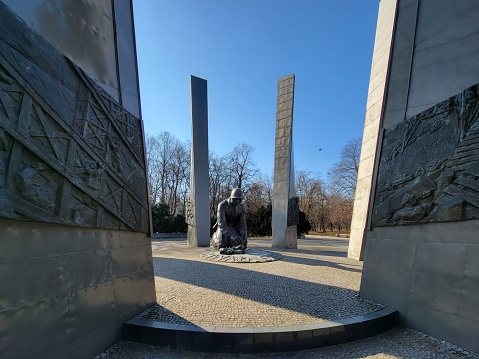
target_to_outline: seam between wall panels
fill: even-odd
[[[414,57],[416,49],[416,38],[418,22],[419,12],[419,4],[420,0],[417,1],[415,25],[413,39],[413,46],[412,50],[411,57],[409,72],[407,88],[406,101],[404,112],[404,122],[406,119],[406,115],[408,111],[409,97],[411,84],[411,80],[413,68]]]
[[[413,38],[413,48],[411,56],[410,66],[408,80],[406,101],[404,113],[404,122],[407,118],[406,117],[408,109],[410,89],[411,85],[411,79],[412,75],[414,58],[416,46],[416,38],[418,22],[419,14],[419,4],[420,0],[418,0],[417,3],[416,13],[415,26]],[[413,260],[410,277],[409,284],[408,293],[406,303],[405,316],[406,324],[408,321],[408,316],[414,279],[415,268],[418,249],[419,233],[421,232],[418,230],[415,240],[415,247]]]

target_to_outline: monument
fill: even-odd
[[[272,216],[272,246],[283,248],[297,248],[297,225],[299,218],[298,198],[295,191],[295,185],[292,138],[293,119],[294,87],[295,75],[291,74],[278,80],[276,116],[275,155],[274,166],[274,182]]]
[[[478,251],[479,245],[479,68],[477,64],[479,60],[479,2],[473,1],[380,0],[376,35],[353,218],[349,256],[364,261],[360,296],[397,309],[403,324],[478,353],[479,312],[477,306],[479,271]]]
[[[123,323],[156,302],[150,238],[150,223],[143,126],[141,119],[131,3],[127,0],[94,2],[74,1],[57,1],[54,6],[39,0],[3,0],[0,4],[0,273],[1,293],[0,358],[91,358],[121,339]]]
[[[219,203],[217,210],[217,221],[215,225],[216,230],[211,239],[210,248],[206,250],[202,253],[202,257],[211,261],[235,263],[264,263],[278,260],[282,258],[281,254],[258,249],[252,249],[248,247],[246,220],[246,209],[242,203],[243,194],[240,188],[233,188],[230,197]]]
[[[241,203],[244,197],[240,188],[234,188],[229,198],[219,203],[217,213],[216,231],[211,238],[211,248],[218,251],[222,254],[242,254],[247,247],[247,232],[245,212],[245,206]]]
[[[191,75],[191,103],[192,125],[191,161],[190,180],[190,198],[187,207],[186,219],[188,226],[187,242],[189,247],[204,247],[209,246],[210,240],[210,233],[209,171],[208,134],[208,112],[207,89],[207,81]]]

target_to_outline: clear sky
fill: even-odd
[[[293,121],[293,136],[295,168],[320,174],[326,180],[327,172],[339,159],[341,151],[348,140],[362,136],[379,0],[133,0],[143,119],[146,133],[152,135],[167,130],[182,142],[191,139],[190,74],[206,79],[208,84],[209,131],[209,150],[222,156],[242,141],[255,147],[253,160],[264,174],[271,174],[274,166],[274,150],[277,80],[293,72],[296,76]]]

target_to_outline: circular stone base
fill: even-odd
[[[278,253],[255,249],[246,249],[244,254],[232,254],[230,255],[222,254],[210,248],[206,250],[201,254],[202,258],[214,261],[222,262],[237,263],[261,263],[275,261],[284,257]]]

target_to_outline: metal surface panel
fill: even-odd
[[[460,2],[445,0],[420,0],[417,28],[416,46],[415,51],[419,52],[438,45],[457,40],[457,39],[471,35],[479,31],[479,3],[474,0],[464,0]]]
[[[113,20],[112,1],[113,0],[81,0],[83,1],[87,4],[94,9],[98,11],[111,20]]]
[[[428,334],[437,338],[457,345],[474,352],[479,352],[479,343],[478,339],[479,327],[479,321],[470,318],[452,315],[423,307],[412,303],[409,307],[407,313],[407,321],[405,324],[415,329]]]
[[[138,84],[137,64],[132,13],[131,0],[114,0],[115,18],[116,23],[122,25],[116,27],[116,33],[118,57],[118,63],[122,105],[135,116],[140,117],[140,110]]]
[[[479,68],[477,64],[478,52],[477,45],[479,42],[479,28],[474,34],[459,38],[454,41],[443,43],[421,51],[416,51],[414,57],[409,97],[407,117],[415,115],[423,111],[424,106],[432,106],[462,91],[467,87],[479,82]]]
[[[109,248],[133,247],[140,246],[151,246],[151,238],[146,235],[148,234],[142,233],[129,233],[125,236],[124,232],[120,230],[111,230],[107,232],[108,240],[108,244]],[[150,256],[151,254],[151,247],[150,249]]]
[[[96,1],[87,2],[74,0],[51,0],[46,7],[44,1],[36,0],[2,0],[19,16],[25,20],[27,24],[38,32],[65,55],[71,59],[89,74],[93,78],[106,85],[105,90],[118,101],[118,81],[116,69],[116,62],[113,23],[108,11],[99,12],[97,8],[105,9],[112,6],[110,0],[103,1],[103,5],[96,6],[102,2]],[[95,2],[95,7],[90,6]],[[115,91],[109,91],[112,87]]]
[[[90,332],[93,328],[97,328],[101,327],[115,319],[116,306],[114,288],[112,280],[104,283],[85,288],[72,293],[69,297],[70,303],[68,310],[68,324],[71,328],[70,331],[74,332],[75,337],[81,337]]]
[[[409,286],[413,272],[414,257],[415,253],[418,230],[417,226],[408,226],[409,228],[400,227],[400,232],[392,230],[388,231],[382,228],[378,231],[375,229],[367,234],[367,243],[360,292],[361,297],[381,303],[396,309],[402,313],[406,313],[409,296]]]
[[[140,112],[139,101],[140,101],[138,95],[133,95],[129,93],[122,90],[121,93],[121,98],[122,106],[135,116],[139,116]]]
[[[141,276],[145,273],[150,273],[151,277],[153,274],[152,258],[151,251],[147,249],[149,245],[142,246],[129,247],[121,248],[112,249],[112,263],[111,267],[113,278],[133,278]]]
[[[414,274],[411,286],[411,303],[420,306],[441,312],[468,318],[479,322],[479,308],[476,303],[479,296],[479,260],[479,245],[470,244],[431,242],[421,242],[418,244],[414,270]]]
[[[110,246],[108,242],[108,233],[104,231],[85,229],[79,231],[75,228],[54,226],[47,224],[31,222],[23,222],[3,220],[0,219],[0,234],[2,249],[0,256],[0,263],[38,258],[51,257],[66,255],[72,255],[86,251],[91,252],[101,250],[105,250]]]
[[[156,303],[156,296],[154,290],[154,281],[153,277],[149,277],[149,271],[142,274],[140,272],[137,277],[131,278],[118,278],[114,279],[115,299],[116,319],[126,321],[130,319],[142,311]]]
[[[41,358],[43,359],[74,359],[93,358],[106,350],[104,349],[113,345],[122,339],[123,326],[123,322],[116,321],[115,322],[103,323],[106,324],[96,330],[89,333],[78,340],[59,347],[56,347],[50,352]]]
[[[0,326],[0,335],[2,339],[2,347],[6,357],[37,358],[42,354],[59,347],[80,337],[93,328],[104,325],[105,321],[111,320],[114,316],[113,285],[109,282],[99,285],[95,288],[84,289],[80,291],[73,292],[61,297],[51,296],[37,301],[27,302],[20,302],[17,307],[3,309],[4,325]],[[94,291],[93,295],[89,295],[88,291]]]
[[[17,308],[26,303],[36,303],[49,298],[67,296],[76,291],[100,285],[111,280],[110,266],[111,268],[110,255],[107,251],[96,251],[94,252],[86,252],[73,255],[50,257],[3,263],[0,265],[2,269],[0,275],[1,283],[8,283],[9,292],[2,300],[4,308]]]
[[[400,9],[407,6],[411,5],[413,3],[417,3],[420,1],[418,0],[399,0],[398,3],[398,8]]]
[[[470,244],[479,245],[479,235],[478,237],[479,220],[468,220],[470,221],[452,222],[443,222],[435,223],[432,225],[425,225],[421,227],[421,234],[418,241],[437,242],[457,243],[464,244]]]
[[[38,358],[43,354],[51,350],[51,346],[61,346],[74,339],[74,336],[70,334],[67,322],[68,315],[64,313],[69,304],[67,297],[59,297],[37,302],[26,303],[16,309],[8,308],[1,310],[2,318],[2,325],[0,325],[0,336],[2,339],[0,349],[0,357],[5,358]],[[53,331],[49,328],[55,328]]]

